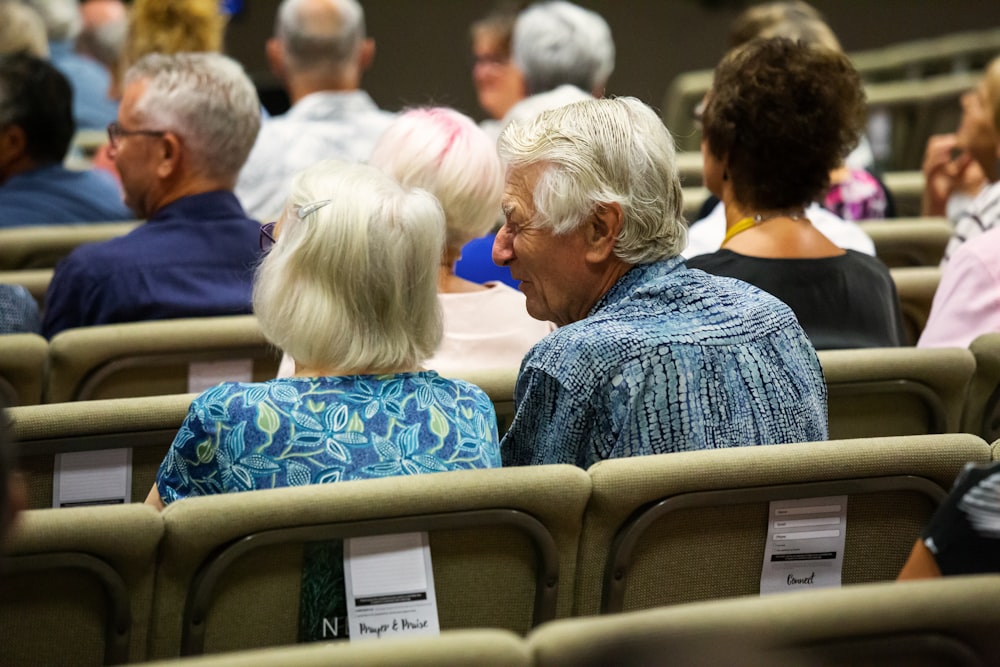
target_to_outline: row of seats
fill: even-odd
[[[879,665],[883,667],[912,667],[916,665],[1000,665],[1000,636],[995,632],[1000,620],[1000,576],[976,576],[899,584],[881,583],[797,595],[708,602],[607,617],[557,620],[539,627],[524,638],[501,630],[471,630],[444,632],[440,637],[345,644],[319,644],[256,650],[150,663],[149,667],[185,666],[190,667],[326,667],[333,664],[373,667],[396,665],[436,667],[606,667],[638,667],[667,664],[677,667],[691,667],[714,664],[805,666]]]
[[[920,531],[966,462],[986,463],[997,457],[999,449],[968,433],[820,442],[701,451],[603,461],[586,470],[564,465],[453,472],[191,498],[173,503],[162,514],[143,504],[26,511],[6,546],[0,601],[0,664],[108,664],[296,643],[305,542],[416,531],[428,531],[441,629],[496,628],[523,635],[541,622],[559,618],[626,611],[757,594],[765,549],[769,501],[847,495],[842,584],[853,585],[893,580]]]

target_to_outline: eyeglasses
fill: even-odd
[[[111,147],[117,149],[119,140],[123,137],[136,135],[155,136],[159,137],[165,135],[167,131],[145,130],[127,130],[123,128],[121,124],[116,121],[111,123],[107,126],[107,133]]]
[[[473,68],[477,66],[494,67],[501,67],[509,65],[511,60],[509,56],[505,56],[497,54],[474,54],[471,59],[471,64]]]
[[[276,242],[274,231],[277,221],[273,221],[268,223],[261,225],[259,242],[261,251],[265,253],[269,252]],[[302,220],[316,211],[333,202],[329,199],[316,201],[298,207],[296,214],[298,219]]]

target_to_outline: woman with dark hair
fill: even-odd
[[[712,273],[741,279],[773,294],[790,306],[817,349],[894,346],[902,343],[902,327],[895,287],[885,265],[876,258],[838,247],[811,224],[805,210],[829,185],[830,175],[857,142],[865,121],[865,100],[859,77],[846,55],[779,38],[752,42],[729,53],[717,67],[703,116],[704,132],[702,146],[706,186],[725,203],[726,234],[720,251],[690,259],[688,265]]]

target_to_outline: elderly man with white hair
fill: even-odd
[[[267,120],[237,184],[236,193],[250,215],[260,220],[271,220],[280,213],[293,175],[323,159],[338,159],[351,162],[367,162],[376,142],[396,116],[379,109],[369,95],[360,88],[363,73],[371,66],[375,52],[375,41],[366,36],[364,13],[357,0],[284,0],[278,9],[274,37],[268,41],[266,51],[271,70],[282,82],[293,106],[286,114]]]
[[[506,165],[504,221],[493,248],[494,262],[508,265],[525,295],[528,312],[535,318],[554,322],[561,327],[537,344],[523,360],[515,391],[516,416],[500,447],[504,465],[564,463],[585,467],[606,458],[735,446],[821,440],[827,437],[825,382],[815,351],[789,308],[773,297],[746,283],[687,269],[679,254],[686,237],[673,140],[654,111],[634,98],[582,102],[546,112],[532,120],[510,124],[500,137],[499,152]]]
[[[500,122],[500,129],[512,121],[531,118],[544,111],[575,102],[602,96],[615,64],[615,48],[609,26],[599,14],[562,0],[533,4],[518,16],[512,38],[512,60],[523,75],[527,97],[512,107]]]

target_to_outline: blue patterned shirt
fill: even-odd
[[[432,371],[379,376],[366,375],[310,378],[283,378],[261,383],[224,383],[196,397],[157,475],[157,487],[164,504],[190,496],[370,478],[500,466],[495,413],[489,397],[478,387],[462,381],[442,378]]]
[[[560,328],[539,342],[523,360],[515,391],[516,415],[501,444],[504,466],[565,463],[586,467],[607,458],[746,445],[822,440],[827,438],[826,384],[815,351],[789,308],[769,294],[745,283],[688,269],[680,257],[632,268],[598,302],[585,319]]]

